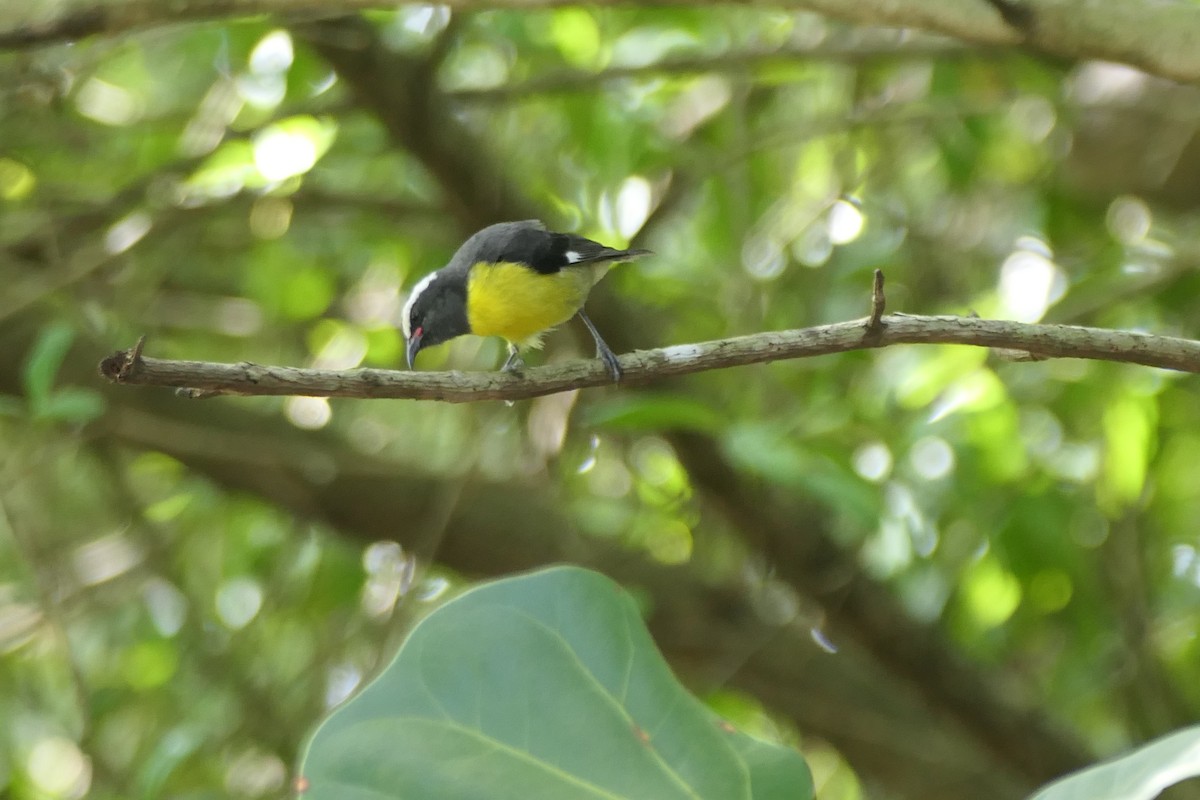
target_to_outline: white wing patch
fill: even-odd
[[[581,260],[583,258],[579,252],[572,250],[570,250],[565,252],[565,257],[568,263],[575,263]]]
[[[406,340],[411,339],[411,311],[416,301],[421,294],[437,276],[438,272],[436,271],[427,275],[423,278],[413,287],[403,308],[401,321],[402,331]]]

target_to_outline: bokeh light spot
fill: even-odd
[[[1106,225],[1111,235],[1123,244],[1130,245],[1142,242],[1149,234],[1152,224],[1152,214],[1146,203],[1138,197],[1125,195],[1115,198],[1109,205],[1106,215]]]
[[[938,480],[947,476],[955,466],[954,452],[948,443],[940,437],[934,436],[927,436],[917,441],[913,446],[909,454],[910,462],[915,472],[925,480]]]
[[[89,788],[91,780],[91,764],[74,742],[64,737],[51,736],[39,740],[30,751],[26,765],[31,781],[37,789],[53,798],[63,798],[67,800],[83,797]]]
[[[843,199],[835,202],[830,208],[826,223],[830,242],[834,245],[843,245],[854,241],[860,236],[865,227],[866,219],[860,208],[853,202]]]
[[[1002,315],[1020,322],[1033,323],[1041,319],[1051,305],[1062,297],[1066,287],[1065,278],[1059,269],[1046,254],[1029,249],[1019,248],[1009,256],[1002,265],[999,286]]]
[[[890,449],[882,442],[873,442],[860,446],[855,452],[853,458],[853,466],[856,473],[866,480],[877,484],[887,478],[891,471],[893,464],[893,459]]]
[[[263,591],[257,580],[242,576],[225,581],[217,591],[215,601],[217,614],[224,625],[233,630],[238,630],[249,624],[260,611],[263,603]]]
[[[294,56],[292,38],[286,31],[277,29],[269,33],[258,42],[252,51],[249,58],[249,69],[256,74],[279,74],[287,71],[292,64]]]
[[[318,397],[291,397],[285,404],[285,415],[288,420],[297,427],[306,430],[317,430],[328,424],[332,416],[332,410],[327,398]]]

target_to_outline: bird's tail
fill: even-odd
[[[606,247],[602,247],[592,252],[579,253],[579,258],[571,263],[576,264],[590,264],[605,262],[620,262],[631,261],[643,256],[653,254],[649,249],[633,248],[624,250]]]

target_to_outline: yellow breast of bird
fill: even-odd
[[[512,263],[479,263],[472,266],[467,285],[467,317],[472,333],[482,336],[499,336],[515,344],[538,348],[542,333],[568,320],[581,308],[591,288],[607,270],[608,264],[566,269],[553,274],[541,274],[524,265]]]

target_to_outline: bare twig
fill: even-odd
[[[116,370],[115,380],[118,382],[124,382],[128,380],[138,366],[141,360],[146,340],[146,336],[142,335],[138,339],[133,348],[123,352],[123,356],[115,366]]]
[[[883,313],[885,309],[886,301],[884,290],[884,275],[881,269],[875,269],[873,277],[871,312],[867,324],[868,331],[877,332],[881,330]]]
[[[880,318],[881,330],[868,330],[869,318],[795,330],[773,332],[629,353],[619,357],[625,384],[639,384],[658,378],[723,368],[901,344],[955,344],[1023,350],[1045,356],[1115,361],[1189,372],[1200,372],[1200,341],[1131,332],[1062,325],[1040,325],[949,316],[886,315]],[[132,364],[130,351],[119,351],[100,363],[100,373],[116,383],[196,389],[202,394],[273,395],[439,400],[450,402],[522,399],[612,383],[600,360],[577,361],[528,369],[520,376],[502,372],[416,372],[372,369],[336,370],[138,358]]]

